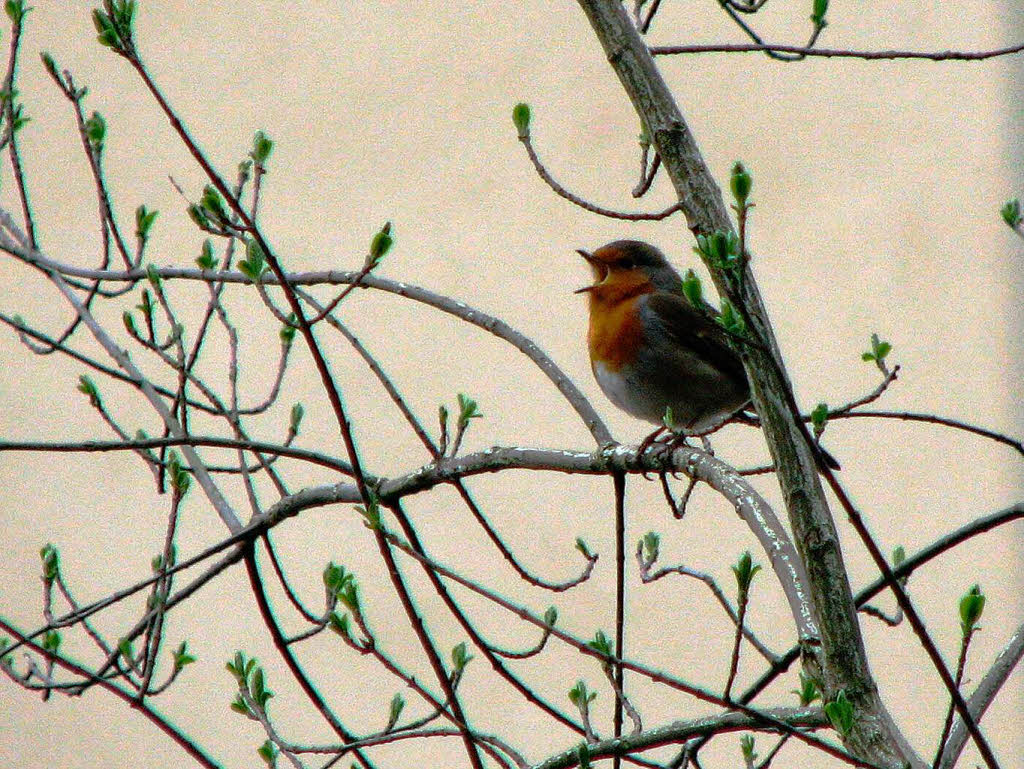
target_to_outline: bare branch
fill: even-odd
[[[1013,634],[967,702],[968,708],[974,720],[980,720],[1010,675],[1024,656],[1024,623]],[[970,737],[968,728],[962,718],[956,721],[943,748],[936,769],[952,769],[955,765]]]
[[[952,50],[928,52],[897,50],[863,51],[843,49],[830,49],[801,46],[750,43],[752,44],[730,44],[655,46],[649,48],[651,54],[655,56],[708,53],[760,53],[773,52],[794,54],[800,57],[851,58],[870,60],[886,60],[903,59],[941,61],[977,61],[1017,54],[1024,51],[1024,43],[997,49],[978,51],[962,51]]]
[[[735,712],[730,712],[721,715],[698,719],[677,721],[636,734],[593,743],[588,746],[590,757],[596,759],[611,757],[681,742],[696,737],[739,731],[775,731],[758,718]],[[777,708],[765,712],[776,719],[795,727],[819,728],[827,725],[827,721],[819,708]],[[564,769],[579,765],[579,758],[576,748],[572,748],[535,765],[532,769]]]
[[[621,212],[598,206],[570,192],[556,181],[547,170],[537,155],[532,145],[529,133],[519,135],[520,140],[523,144],[534,167],[538,174],[556,194],[574,204],[592,213],[609,218],[631,221],[656,221],[664,219],[682,209],[679,203],[674,204],[660,212],[650,213],[641,213]]]

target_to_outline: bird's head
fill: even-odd
[[[581,249],[577,251],[587,262],[593,273],[595,282],[574,292],[600,296],[624,293],[636,293],[655,290],[679,292],[682,279],[669,264],[660,250],[645,242],[633,240],[618,240],[603,246],[591,253]]]

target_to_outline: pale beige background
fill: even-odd
[[[591,380],[583,343],[584,303],[569,292],[587,279],[572,250],[620,237],[642,237],[663,246],[682,267],[696,265],[682,220],[640,225],[598,219],[555,197],[533,174],[508,117],[515,101],[533,104],[535,145],[559,180],[600,203],[632,209],[637,121],[575,2],[177,3],[151,0],[138,11],[139,46],[154,75],[220,170],[233,169],[260,127],[277,141],[265,190],[262,224],[289,269],[353,268],[380,222],[393,220],[398,242],[381,273],[448,293],[501,317],[539,342],[592,398],[621,441],[635,441],[647,428],[610,409]],[[874,387],[876,374],[858,359],[872,330],[893,341],[905,373],[883,405],[952,415],[1020,435],[1021,243],[997,217],[1002,200],[1024,191],[1020,167],[1020,60],[957,64],[815,61],[784,67],[753,56],[661,61],[712,167],[722,180],[738,157],[755,171],[754,264],[802,403],[840,403]],[[96,250],[95,200],[68,106],[43,73],[35,53],[46,48],[90,90],[87,108],[101,110],[110,125],[106,165],[122,222],[140,201],[161,211],[149,254],[155,264],[191,264],[200,243],[167,176],[195,195],[203,180],[127,65],[95,44],[88,3],[39,1],[29,18],[20,91],[32,120],[22,139],[44,250],[54,258],[90,266]],[[24,628],[39,624],[38,547],[53,541],[78,597],[91,600],[145,575],[162,539],[164,508],[141,466],[119,457],[1,455],[0,460],[0,607]],[[345,315],[379,355],[424,419],[461,390],[475,395],[486,418],[474,424],[466,448],[503,444],[590,447],[589,437],[541,376],[493,338],[408,303],[366,292],[354,297]],[[844,464],[843,478],[886,551],[899,542],[912,552],[951,528],[1020,498],[1020,462],[1004,447],[938,429],[860,421],[830,427],[827,443]],[[278,667],[240,570],[221,579],[168,622],[171,645],[186,637],[200,659],[158,706],[229,767],[253,766],[261,730],[228,710],[233,685],[222,664],[239,647],[269,662],[273,712],[290,738],[330,739]],[[612,624],[610,483],[603,480],[518,474],[475,480],[470,485],[527,564],[552,578],[566,578],[578,568],[571,540],[581,534],[605,556],[591,585],[559,601],[565,626],[585,635]],[[4,680],[0,685],[0,767],[176,767],[188,764],[180,750],[124,705],[101,693],[42,704]],[[1020,620],[1020,525],[978,540],[914,579],[911,591],[948,660],[956,658],[955,598],[979,579],[990,598],[969,674],[977,679]],[[927,8],[836,2],[822,43],[854,47],[985,48],[1016,42],[1024,32],[1024,10],[1012,3],[961,0]],[[708,650],[728,635],[727,623],[701,590],[679,581],[643,588],[631,574],[629,652],[717,690],[725,672]],[[66,439],[109,436],[74,388],[82,367],[29,355],[6,333],[0,334],[2,437]],[[352,566],[362,578],[371,621],[397,650],[412,640],[383,582],[369,540],[348,509],[311,511],[276,532],[300,588],[316,606],[321,568],[330,559]],[[701,493],[684,524],[670,521],[653,484],[634,479],[630,486],[629,541],[654,527],[662,533],[666,560],[708,570],[730,585],[729,563],[754,540],[727,508]],[[941,685],[905,626],[892,631],[866,619],[867,641],[884,696],[916,747],[930,757],[945,703]],[[326,336],[370,469],[383,474],[403,473],[426,459],[390,408],[343,343]],[[453,494],[409,503],[434,553],[542,611],[551,598],[519,587],[468,521]],[[303,649],[302,659],[357,732],[381,727],[396,681],[375,679],[375,668],[326,638]],[[478,660],[465,681],[474,724],[511,735],[532,761],[577,741],[504,692]],[[308,407],[301,445],[343,452],[305,355],[298,353],[281,410],[261,433],[276,439],[294,399]],[[0,278],[2,306],[55,331],[69,316],[52,289],[26,270],[3,259]],[[666,2],[653,39],[665,43],[739,39],[712,2]],[[250,400],[261,398],[274,364],[275,331],[250,293],[232,290],[235,317],[252,314],[243,377]],[[1024,767],[1019,711],[1024,683],[1019,670],[986,719],[986,730],[1005,767]],[[559,702],[578,676],[599,687],[595,666],[558,648],[526,677]],[[792,633],[778,589],[760,580],[749,620],[776,650],[789,646]],[[465,755],[457,742],[437,742],[382,754],[381,766],[463,766]],[[649,725],[707,710],[654,686],[635,684],[635,700]],[[193,552],[225,532],[195,494],[185,512],[182,551]],[[810,3],[777,3],[769,39],[803,41]],[[755,434],[732,428],[715,441],[721,456],[742,464],[762,457]],[[523,643],[534,636],[473,598],[465,601],[500,642]],[[156,426],[146,406],[128,391],[104,385],[106,398],[129,426]],[[851,572],[858,587],[874,577],[868,558],[848,527],[841,525]],[[712,744],[705,766],[739,765],[735,738]],[[137,616],[138,604],[115,608],[101,624],[114,637]],[[197,305],[198,286],[173,288],[179,306]],[[829,764],[797,747],[787,766]],[[447,647],[463,637],[445,622],[437,633]],[[762,668],[747,655],[740,680],[749,683]],[[664,181],[645,207],[672,202]],[[598,717],[605,734],[610,695],[602,689]],[[215,342],[207,373],[218,372],[224,345]],[[295,478],[295,486],[331,479],[315,471]],[[11,179],[5,170],[0,196],[11,207]],[[776,701],[788,700],[789,679],[775,688]],[[420,605],[430,613],[438,602],[425,590]],[[105,315],[118,329],[120,308]]]

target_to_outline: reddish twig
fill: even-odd
[[[617,211],[596,205],[570,192],[554,179],[540,160],[532,144],[529,133],[525,133],[519,137],[524,146],[533,165],[538,174],[556,194],[574,204],[592,213],[609,218],[630,221],[657,221],[662,220],[681,210],[681,203],[676,203],[659,212],[650,213],[636,212],[638,213]]]
[[[1024,44],[982,51],[960,51],[950,50],[933,52],[897,50],[861,51],[855,50],[814,48],[799,46],[750,43],[752,44],[720,44],[665,46],[653,46],[648,49],[653,56],[704,53],[756,53],[775,52],[796,54],[802,57],[853,58],[868,60],[888,60],[901,59],[943,61],[976,61],[1016,54],[1024,51]]]

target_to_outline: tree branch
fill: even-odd
[[[902,767],[908,759],[921,765],[885,710],[870,672],[836,529],[817,475],[814,455],[794,402],[778,348],[752,273],[746,266],[736,288],[722,267],[707,263],[717,287],[751,322],[750,332],[765,347],[745,345],[742,350],[755,406],[758,412],[788,510],[790,521],[808,572],[810,591],[819,616],[822,641],[821,673],[827,697],[844,689],[859,714],[846,740],[855,753],[887,766]],[[733,227],[719,190],[684,119],[645,44],[621,4],[615,0],[578,0],[649,135],[675,188],[690,229],[696,234],[732,233]]]

